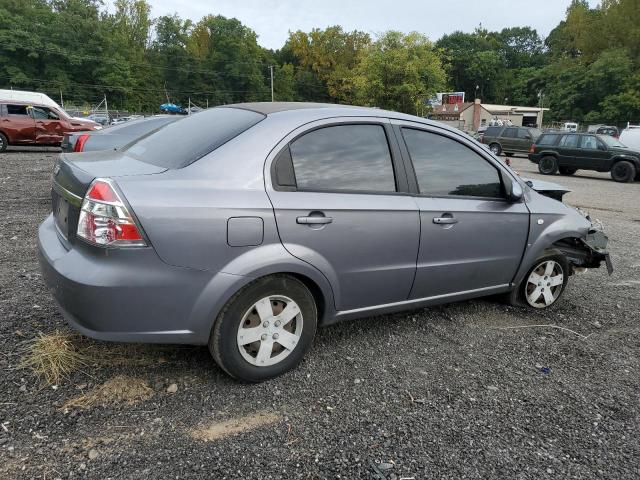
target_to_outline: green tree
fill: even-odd
[[[416,32],[405,34],[395,31],[389,31],[382,35],[369,47],[357,68],[354,82],[357,102],[364,105],[373,106],[415,114],[423,113],[426,101],[445,87],[446,77],[440,57],[433,44],[424,36]]]

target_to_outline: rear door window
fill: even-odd
[[[396,185],[391,155],[384,127],[380,125],[340,125],[321,128],[310,132],[290,143],[290,151],[295,174],[295,179],[298,190],[364,192],[396,192]]]
[[[7,104],[7,111],[8,115],[13,116],[29,116],[29,112],[27,106],[25,105],[17,105]]]
[[[498,170],[485,159],[470,148],[446,136],[415,129],[402,129],[403,135],[413,164],[421,194],[437,196],[467,196],[489,198],[504,198],[502,183]]]
[[[173,169],[182,168],[198,160],[252,127],[264,119],[265,115],[249,110],[225,107],[216,107],[184,118],[169,125],[124,147],[123,151],[141,161],[161,167]]]
[[[504,138],[516,138],[517,136],[518,129],[516,128],[506,128],[502,135]]]
[[[493,126],[492,127],[488,127],[485,133],[485,136],[490,137],[498,137],[502,128],[503,127],[499,127]]]
[[[564,135],[562,139],[560,141],[559,146],[567,148],[576,148],[578,144],[579,136],[577,135]]]

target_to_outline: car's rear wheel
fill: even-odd
[[[546,156],[541,158],[538,164],[538,168],[540,173],[546,175],[555,175],[558,171],[559,168],[557,159],[552,156]]]
[[[501,146],[500,145],[496,143],[491,143],[493,144],[490,144],[489,148],[494,155],[498,156],[501,154],[502,150]]]
[[[0,133],[0,152],[2,152],[6,150],[8,146],[8,140],[6,136],[4,134]]]
[[[636,177],[636,171],[635,167],[631,162],[625,161],[619,161],[614,164],[611,170],[611,178],[617,182],[621,182],[625,183],[630,182]]]
[[[244,288],[229,301],[217,318],[209,342],[209,348],[217,364],[230,375],[238,379],[249,382],[260,382],[280,375],[296,367],[310,347],[314,338],[317,324],[317,309],[313,296],[307,287],[300,281],[287,275],[273,275],[255,281]]]
[[[568,175],[566,176],[574,175],[577,171],[579,169],[575,168],[563,167],[559,167],[559,171],[561,175]]]

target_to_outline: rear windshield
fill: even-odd
[[[190,116],[170,124],[163,128],[127,146],[123,150],[129,155],[141,161],[165,168],[174,169],[185,167],[203,157],[264,119],[265,115],[251,111],[234,108],[217,107]]]

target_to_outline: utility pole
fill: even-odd
[[[64,109],[64,104],[62,90],[60,90],[60,99],[61,103],[60,103],[62,108]]]
[[[188,100],[189,105],[188,110],[188,114],[190,117],[191,113],[191,103],[190,96]]]
[[[109,119],[109,113],[107,99],[106,94],[104,94],[104,98],[105,108],[107,119]]]
[[[274,66],[269,66],[270,71],[271,87],[271,102],[274,102]]]

